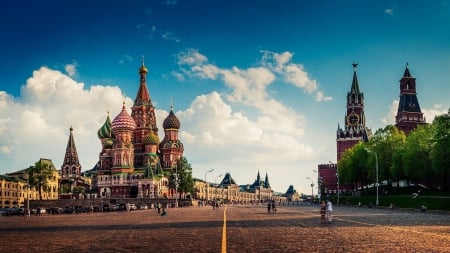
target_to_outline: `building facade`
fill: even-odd
[[[0,175],[0,208],[6,208],[19,207],[21,208],[26,207],[26,200],[39,200],[39,189],[35,186],[29,186],[28,175],[28,171],[31,167],[30,168],[21,170],[3,175]],[[38,162],[47,164],[52,169],[52,175],[47,179],[45,187],[41,192],[42,196],[42,200],[57,200],[59,197],[59,190],[60,172],[55,167],[50,159],[41,158]]]
[[[162,141],[159,140],[155,112],[147,86],[146,79],[148,71],[143,62],[139,70],[140,84],[130,115],[124,102],[121,111],[111,122],[109,112],[104,123],[97,132],[101,145],[101,150],[99,156],[99,161],[95,168],[95,173],[89,172],[94,175],[98,194],[102,198],[150,198],[173,197],[169,187],[169,183],[167,175],[173,171],[177,163],[181,159],[184,149],[183,145],[178,138],[180,123],[172,108],[167,118],[163,121],[164,137]]]

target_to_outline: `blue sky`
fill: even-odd
[[[97,161],[101,146],[95,132],[104,122],[108,109],[114,118],[120,111],[124,97],[129,109],[136,95],[139,83],[138,70],[143,56],[149,72],[147,80],[151,97],[157,109],[157,122],[161,125],[172,104],[181,124],[180,140],[185,144],[185,155],[192,165],[194,177],[203,178],[207,170],[214,169],[208,176],[208,181],[217,181],[228,171],[239,184],[253,183],[258,171],[264,176],[267,172],[271,185],[277,191],[284,192],[292,184],[299,192],[310,193],[310,182],[306,177],[316,178],[317,165],[336,160],[336,130],[338,124],[344,124],[346,94],[350,87],[353,73],[352,63],[357,62],[360,88],[364,92],[367,124],[373,131],[393,123],[399,92],[399,81],[408,62],[412,76],[416,77],[419,102],[428,122],[436,115],[447,112],[450,106],[450,2],[441,0],[431,1],[273,1],[200,1],[167,0],[163,1],[70,1],[62,5],[57,1],[31,1],[27,4],[6,2],[0,11],[0,174],[26,168],[42,157],[52,159],[58,169],[62,164],[70,127],[74,126],[74,134],[82,170],[91,169]]]

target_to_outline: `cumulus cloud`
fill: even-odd
[[[424,115],[425,119],[427,123],[431,123],[434,119],[437,116],[445,114],[448,112],[448,108],[444,108],[444,106],[440,104],[434,104],[432,108],[428,109],[427,108],[423,108],[422,111]]]
[[[273,97],[267,91],[268,87],[274,83],[276,76],[271,70],[262,66],[243,69],[236,67],[225,69],[209,63],[206,56],[194,50],[179,55],[178,62],[185,67],[181,72],[171,73],[179,78],[190,73],[192,77],[216,80],[230,91],[220,93],[213,91],[196,96],[188,107],[175,112],[181,123],[179,138],[184,143],[186,156],[194,168],[194,176],[201,177],[203,172],[212,168],[223,169],[222,173],[231,172],[233,177],[241,184],[248,183],[255,177],[258,169],[263,173],[268,172],[272,185],[280,190],[292,183],[287,175],[301,176],[301,170],[292,168],[306,161],[314,164],[317,157],[317,151],[303,140],[305,129],[305,117]],[[92,168],[98,160],[100,144],[95,132],[103,125],[109,110],[112,119],[120,112],[124,98],[122,90],[118,86],[94,85],[88,87],[59,71],[44,67],[32,72],[31,76],[21,88],[20,98],[15,98],[4,92],[0,92],[0,159],[3,163],[0,171],[4,173],[25,168],[33,164],[41,157],[52,159],[57,169],[62,165],[69,134],[69,128],[73,126],[76,146],[83,171]],[[157,109],[156,114],[158,127],[162,130],[162,123],[169,112]],[[131,108],[133,102],[131,98],[125,97],[126,108]],[[244,112],[239,105],[253,109]],[[159,131],[161,140],[164,133]]]
[[[74,60],[72,64],[66,64],[65,66],[65,70],[70,77],[74,77],[77,73],[76,66],[77,68],[77,62]]]
[[[117,115],[121,109],[123,98],[120,88],[108,86],[93,86],[89,89],[85,89],[83,83],[79,83],[60,72],[44,67],[37,69],[21,88],[21,97],[16,99],[4,92],[0,92],[0,161],[16,161],[6,168],[4,163],[0,169],[2,172],[6,170],[11,171],[25,168],[33,164],[41,157],[52,159],[57,167],[61,165],[68,139],[69,128],[73,126],[80,158],[84,169],[89,169],[95,164],[100,147],[96,135],[96,130],[103,124],[109,109],[112,116]],[[127,98],[125,103],[131,106],[131,99]]]

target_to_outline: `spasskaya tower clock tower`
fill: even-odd
[[[360,90],[357,76],[356,71],[358,64],[353,63],[353,70],[354,68],[353,78],[350,91],[347,94],[347,102],[343,128],[342,129],[338,123],[337,136],[337,161],[339,161],[342,155],[345,151],[361,141],[368,141],[371,136],[371,130],[366,127],[366,120],[364,110],[364,94]]]

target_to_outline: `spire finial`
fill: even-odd
[[[355,71],[356,71],[356,69],[358,65],[355,61],[354,61],[352,65]]]
[[[173,98],[171,98],[170,101],[170,108],[172,112],[173,110]]]
[[[142,55],[142,66],[144,66],[144,55]]]

